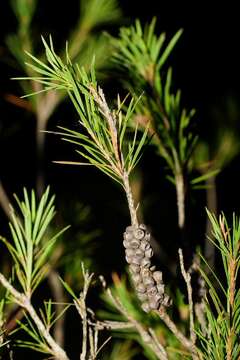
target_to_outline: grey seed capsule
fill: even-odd
[[[144,253],[139,247],[135,252],[136,255],[140,255],[144,256]]]
[[[129,248],[130,246],[130,242],[126,240],[125,241],[124,239],[123,244],[125,248]]]
[[[134,231],[134,237],[139,240],[144,238],[145,235],[145,231],[139,228],[138,229]]]
[[[150,286],[153,286],[155,282],[154,281],[152,277],[148,276],[149,277],[143,277],[143,281],[144,285],[148,286],[152,285]]]
[[[127,241],[131,241],[129,240],[133,239],[133,234],[128,232],[125,232],[124,235],[124,239]]]
[[[141,243],[137,240],[135,239],[130,242],[130,246],[132,249],[136,249],[139,248],[140,244]]]
[[[156,299],[151,299],[153,300],[149,301],[149,305],[150,309],[155,310],[157,310],[159,307],[160,302],[155,300]]]
[[[133,280],[135,284],[137,284],[142,281],[142,278],[140,274],[139,273],[137,274],[133,274],[132,276],[132,280]]]
[[[126,256],[125,257],[125,258],[128,264],[131,264],[132,262],[132,257]]]
[[[153,277],[154,279],[158,284],[162,282],[162,272],[160,271],[154,271],[153,273]]]
[[[127,228],[126,226],[126,232],[133,232],[133,227],[132,226],[128,226]]]
[[[153,252],[152,248],[149,248],[149,249],[145,251],[145,257],[150,258],[153,256]]]
[[[126,248],[125,254],[126,252],[126,256],[131,257],[135,255],[135,251],[133,249],[129,248],[127,250]]]
[[[146,290],[145,286],[141,283],[137,285],[136,288],[137,292],[141,293],[145,293],[146,291]]]
[[[143,239],[140,244],[140,249],[144,251],[149,249],[150,247],[150,243],[144,239]]]
[[[132,256],[134,257],[131,257],[131,263],[139,265],[142,263],[142,259],[136,256]]]
[[[156,286],[152,286],[150,287],[151,286],[147,287],[147,294],[151,297],[157,294],[158,292],[158,290]]]
[[[129,268],[132,274],[136,274],[140,273],[140,266],[136,264],[130,264]]]
[[[156,267],[155,265],[150,267],[150,271],[153,271],[151,272],[155,271]]]
[[[141,266],[144,267],[150,267],[151,263],[151,262],[148,258],[144,258],[141,263]]]
[[[164,296],[165,295],[161,294],[158,293],[154,295],[155,302],[156,301],[160,302],[159,303],[163,301]]]
[[[148,303],[148,302],[144,303],[143,303],[141,307],[142,307],[143,311],[148,312],[150,311],[150,307]]]
[[[147,278],[152,276],[151,271],[150,272],[149,268],[142,268],[141,273],[143,278]]]
[[[138,292],[137,295],[140,301],[142,301],[142,302],[147,300],[148,298],[147,294],[146,293],[142,293]]]
[[[164,284],[158,284],[157,287],[159,293],[161,294],[165,293],[164,292],[165,287]]]
[[[162,303],[163,306],[168,307],[172,304],[172,301],[168,295],[165,295],[163,300]]]

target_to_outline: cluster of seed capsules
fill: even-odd
[[[131,226],[127,227],[124,236],[124,242],[123,242],[125,249],[126,260],[129,265],[130,270],[133,282],[139,299],[142,303],[142,309],[146,312],[153,310],[157,310],[162,306],[168,307],[171,303],[169,296],[165,294],[161,271],[155,271],[155,266],[152,266],[151,262],[151,258],[153,255],[153,251],[150,242],[151,235],[144,224],[142,224],[137,227]]]

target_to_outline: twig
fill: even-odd
[[[59,275],[58,272],[51,268],[48,274],[48,281],[52,294],[56,309],[56,317],[58,317],[58,321],[55,324],[53,332],[54,338],[58,344],[62,347],[64,346],[64,329],[65,317],[65,313],[63,313],[64,305],[63,305],[65,297],[64,294],[62,284],[59,279]],[[62,314],[60,317],[58,315]]]
[[[115,306],[119,311],[123,315],[125,316],[129,323],[131,323],[138,332],[144,342],[150,347],[157,357],[158,359],[163,360],[168,360],[168,357],[166,352],[164,348],[160,345],[158,340],[156,345],[156,337],[152,337],[152,331],[146,330],[145,329],[135,318],[133,318],[125,308],[119,299],[113,296],[111,290],[107,288],[107,293],[109,297]]]
[[[95,323],[90,322],[90,324],[95,326],[98,330],[104,330],[104,329],[108,330],[112,330],[129,329],[134,327],[134,325],[132,323],[128,322],[123,322],[106,320],[104,321],[98,321]]]
[[[67,355],[63,349],[58,345],[50,334],[37,314],[30,301],[28,297],[24,294],[17,291],[8,281],[4,276],[4,275],[0,273],[0,282],[9,292],[12,296],[15,302],[25,309],[32,319],[37,327],[39,331],[49,345],[49,351],[56,359],[61,360],[69,360],[68,356]]]
[[[165,307],[161,307],[159,311],[157,311],[157,313],[160,317],[161,319],[169,329],[176,337],[185,348],[189,350],[194,358],[195,359],[199,359],[198,353],[195,344],[193,344],[191,340],[187,339],[184,335],[177,327],[173,321],[171,319],[166,312],[166,311]]]
[[[10,202],[3,185],[1,181],[0,182],[0,205],[2,208],[7,217],[10,218]]]
[[[192,291],[191,280],[191,276],[189,272],[186,272],[184,265],[184,262],[182,249],[178,249],[180,265],[182,275],[185,281],[187,288],[188,299],[189,307],[190,327],[190,338],[193,344],[197,343],[196,342],[196,335],[194,327],[194,317],[193,306]]]
[[[180,229],[183,229],[185,225],[185,194],[184,177],[182,173],[183,172],[178,172],[175,177],[176,185],[177,207],[178,211],[178,225]]]
[[[131,219],[132,227],[133,225],[136,229],[138,226],[137,213],[135,208],[134,203],[133,197],[129,181],[129,179],[128,175],[126,171],[124,171],[123,178],[124,187],[126,194],[128,205]]]

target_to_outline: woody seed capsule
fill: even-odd
[[[156,286],[148,286],[147,289],[147,294],[151,297],[157,294],[158,292],[158,288],[157,290]]]
[[[126,252],[126,256],[131,257],[135,255],[135,253],[134,249],[128,248],[130,249],[126,249],[125,254]]]
[[[141,293],[145,293],[146,291],[146,290],[145,286],[141,283],[139,284],[138,284],[136,288],[137,292]]]
[[[149,248],[149,249],[145,251],[145,257],[150,258],[153,256],[153,252],[152,248]]]
[[[142,293],[138,292],[137,295],[140,301],[143,301],[141,302],[148,300],[148,297],[146,293]]]
[[[141,263],[141,266],[144,267],[150,267],[151,263],[151,261],[149,259],[145,258],[144,258]]]
[[[146,303],[143,303],[141,307],[142,307],[142,308],[145,312],[149,312],[151,310],[149,305],[148,302],[144,302]]]
[[[140,244],[138,240],[132,240],[129,245],[131,245],[129,246],[133,249],[137,249],[138,248]]]
[[[140,249],[144,251],[149,249],[150,247],[150,243],[144,239],[143,239],[140,244]]]
[[[135,283],[135,284],[139,283],[142,279],[141,275],[138,273],[139,274],[134,274],[132,275],[132,279]]]
[[[136,274],[140,272],[140,266],[136,264],[130,264],[129,268],[132,274]]]
[[[134,232],[134,237],[139,240],[144,238],[145,232],[145,231],[139,228]]]
[[[160,271],[155,271],[153,272],[153,276],[154,280],[158,283],[161,283],[162,281],[162,272]]]

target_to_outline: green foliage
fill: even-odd
[[[217,219],[214,215],[208,213],[213,229],[212,233],[214,237],[212,241],[220,252],[223,266],[222,269],[225,276],[225,281],[218,277],[214,270],[210,269],[213,280],[201,269],[201,273],[209,289],[209,295],[206,300],[205,306],[207,326],[206,324],[207,333],[200,331],[198,334],[201,342],[204,359],[220,360],[225,358],[235,360],[239,359],[240,353],[240,343],[238,334],[240,333],[240,290],[238,284],[240,260],[240,219],[233,214],[231,228],[223,214]]]
[[[90,162],[89,163],[95,166],[118,182],[123,183],[124,174],[129,175],[137,163],[141,155],[141,151],[146,142],[148,129],[147,125],[142,135],[138,139],[138,126],[135,127],[134,133],[127,145],[125,143],[128,125],[130,121],[138,101],[131,100],[125,112],[122,108],[122,103],[118,97],[118,106],[116,110],[110,110],[101,89],[97,84],[93,63],[90,75],[88,75],[84,68],[77,65],[73,66],[66,51],[66,64],[57,56],[54,50],[51,38],[50,39],[50,47],[43,38],[43,41],[48,61],[48,66],[32,55],[28,54],[34,62],[34,64],[28,64],[34,71],[42,76],[37,77],[21,78],[23,80],[33,80],[45,86],[41,91],[58,90],[66,90],[80,118],[80,123],[87,134],[59,127],[64,132],[60,132],[64,140],[80,146],[85,151],[76,151]],[[39,94],[36,92],[27,96]]]
[[[194,109],[188,111],[181,107],[181,91],[172,92],[172,68],[166,69],[166,64],[183,31],[179,30],[167,44],[166,41],[166,36],[164,32],[158,36],[155,33],[156,18],[154,18],[151,23],[143,28],[137,19],[135,25],[128,28],[121,28],[119,38],[116,39],[112,38],[112,42],[115,49],[113,60],[123,77],[123,81],[126,87],[132,96],[143,93],[139,102],[135,110],[135,115],[134,122],[139,124],[142,129],[145,129],[146,124],[150,123],[149,132],[153,137],[152,143],[156,146],[158,154],[165,159],[167,166],[170,172],[167,178],[173,182],[177,181],[176,178],[181,173],[186,178],[187,173],[191,173],[193,164],[192,157],[198,139],[194,125],[193,117],[195,113]],[[204,176],[195,180],[199,182],[202,181],[213,174],[205,174]]]
[[[13,243],[5,239],[1,239],[7,247],[12,257],[16,274],[16,277],[24,292],[26,294],[30,297],[45,275],[49,268],[49,260],[56,241],[67,228],[67,227],[60,231],[54,234],[49,233],[49,226],[55,215],[54,196],[49,198],[49,189],[48,187],[38,204],[33,190],[30,197],[25,188],[24,191],[24,200],[20,201],[17,196],[15,196],[18,206],[19,216],[13,208],[11,214],[11,221],[9,224],[11,232]]]

